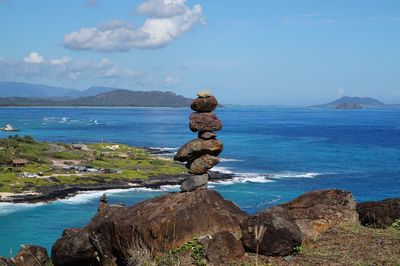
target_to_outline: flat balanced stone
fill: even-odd
[[[213,96],[212,95],[211,91],[207,90],[209,89],[204,89],[206,90],[202,90],[197,93],[197,96],[201,98]]]
[[[211,155],[204,155],[192,161],[189,161],[186,165],[186,169],[187,167],[189,169],[189,173],[198,175],[207,173],[208,169],[209,170],[220,162],[219,158],[216,157]]]
[[[190,160],[193,160],[203,155],[207,154],[217,156],[220,154],[223,149],[223,145],[221,141],[213,139],[209,140],[204,140],[199,138],[191,141],[186,144],[179,149],[175,155],[174,160],[182,162],[186,162]]]
[[[218,131],[222,129],[222,123],[214,113],[199,113],[195,112],[190,115],[189,123],[189,127],[192,132],[205,131]]]
[[[203,140],[215,139],[217,137],[216,133],[215,133],[211,131],[202,131],[198,133],[198,138],[205,139]]]
[[[215,110],[218,105],[217,99],[213,96],[208,96],[210,97],[199,98],[195,99],[192,103],[191,105],[191,109],[198,112],[211,112]]]
[[[209,178],[208,174],[205,174],[201,175],[193,175],[188,177],[181,185],[181,191],[184,192],[189,192],[198,189],[207,189],[207,185]]]

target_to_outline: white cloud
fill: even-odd
[[[54,65],[62,65],[72,61],[72,58],[68,57],[64,56],[66,57],[63,57],[59,59],[54,59],[50,60],[50,63]]]
[[[168,85],[175,85],[180,83],[181,81],[182,80],[176,77],[171,76],[167,76],[164,80],[164,83]]]
[[[37,54],[32,55],[32,53],[23,60],[8,60],[0,57],[0,79],[15,80],[26,79],[45,78],[58,80],[69,79],[77,80],[92,79],[114,79],[119,80],[123,79],[136,81],[140,76],[140,72],[130,68],[125,68],[108,59],[103,59],[99,61],[83,60],[75,60],[69,57],[64,57],[52,59],[48,62],[44,62],[43,57]]]
[[[24,58],[24,61],[28,63],[37,64],[43,63],[44,61],[44,57],[38,53],[36,52],[31,52],[28,56]]]
[[[154,17],[162,18],[175,16],[184,14],[186,12],[187,8],[185,4],[185,0],[148,0],[138,6],[137,11],[140,13],[148,15]]]
[[[78,31],[67,34],[64,38],[64,46],[70,49],[77,50],[92,50],[100,52],[119,52],[128,51],[134,48],[139,48],[144,49],[164,47],[190,30],[197,24],[205,22],[202,16],[202,7],[198,4],[190,8],[185,5],[186,0],[147,0],[138,7],[138,12],[151,16],[144,21],[143,27],[135,28],[129,24],[116,20],[106,23],[98,27],[84,28]]]

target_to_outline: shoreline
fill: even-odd
[[[43,188],[42,191],[34,192],[31,193],[27,192],[15,194],[16,193],[0,193],[0,203],[26,203],[30,204],[41,203],[48,203],[67,198],[71,198],[77,195],[81,192],[98,191],[104,191],[112,189],[127,189],[138,188],[159,189],[163,186],[174,185],[179,185],[191,174],[181,174],[179,175],[174,175],[156,176],[145,179],[138,179],[126,181],[118,181],[92,185],[64,185],[48,187]],[[219,171],[210,171],[210,181],[224,181],[233,179],[235,176],[234,174],[218,172]]]

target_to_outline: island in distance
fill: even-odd
[[[187,107],[193,100],[169,91],[135,91],[122,89],[103,87],[92,87],[84,91],[26,83],[10,82],[0,82],[0,106],[91,106],[105,106],[140,107]]]
[[[337,109],[346,110],[356,109],[371,108],[400,108],[400,104],[386,104],[376,99],[367,97],[354,97],[344,96],[336,100],[325,104],[312,106],[310,107],[319,108]]]

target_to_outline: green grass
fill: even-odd
[[[43,186],[87,184],[95,184],[100,181],[107,182],[122,180],[124,181],[136,179],[143,179],[155,176],[181,174],[186,172],[184,166],[170,160],[159,159],[141,148],[134,147],[123,144],[109,143],[104,143],[88,144],[89,151],[72,149],[70,145],[59,143],[56,144],[63,149],[54,150],[54,144],[50,143],[35,142],[27,143],[12,139],[7,142],[10,142],[20,150],[19,158],[23,158],[27,159],[31,162],[23,167],[13,168],[9,165],[0,166],[0,192],[13,192],[17,193],[29,190],[36,190]],[[96,168],[101,168],[118,169],[122,173],[99,174],[101,173],[87,173],[81,176],[74,171],[70,171],[59,168],[52,168],[52,161],[56,159],[61,160],[80,160],[87,159],[79,165],[89,165]],[[49,179],[37,178],[23,178],[18,175],[24,172],[35,173],[42,173],[46,176],[51,176],[55,174],[63,175]],[[113,150],[106,148],[115,145],[119,145],[119,149]],[[120,158],[119,155],[127,155],[131,155],[127,158]]]

